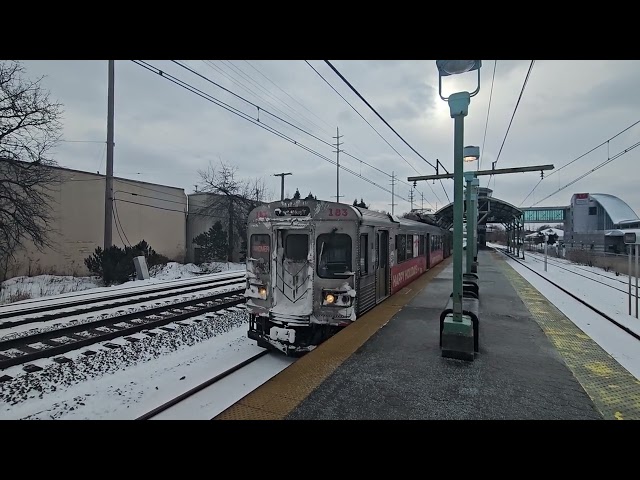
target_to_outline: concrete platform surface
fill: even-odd
[[[527,308],[497,262],[501,261],[492,251],[480,251],[478,271],[480,290],[480,349],[473,362],[442,358],[439,343],[439,317],[452,290],[452,264],[450,264],[387,323],[288,414],[286,419],[599,419],[603,417]]]

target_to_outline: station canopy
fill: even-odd
[[[493,197],[488,197],[482,196],[478,198],[478,213],[479,225],[484,225],[487,223],[499,223],[507,225],[515,221],[522,222],[524,211],[509,203]],[[446,229],[452,228],[453,224],[453,203],[451,203],[434,213],[434,217],[439,226]],[[466,197],[465,199],[465,212],[466,210]]]

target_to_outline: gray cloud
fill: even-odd
[[[294,173],[285,180],[289,194],[297,188],[305,195],[310,191],[322,198],[336,198],[336,166],[128,61],[116,61],[115,174],[184,188],[189,193],[199,181],[198,170],[219,159],[237,165],[240,177],[263,177],[276,197],[280,194],[280,179],[272,174],[287,170]],[[268,115],[267,110],[332,144],[339,125],[343,150],[390,174],[397,173],[396,193],[408,200],[410,187],[406,183],[408,176],[433,173],[433,169],[414,153],[321,61],[309,61],[405,158],[395,153],[304,61],[182,61],[215,82],[260,106],[260,122],[335,161],[335,149]],[[632,92],[640,79],[640,61],[541,61],[534,68],[497,164],[498,168],[552,163],[559,168],[635,121],[640,101]],[[451,171],[453,150],[453,123],[446,104],[438,97],[438,79],[434,60],[353,61],[337,60],[331,62],[415,149],[433,164],[437,158]],[[24,61],[29,76],[48,75],[42,82],[64,106],[64,135],[67,140],[106,141],[107,61]],[[482,155],[482,168],[489,168],[498,154],[530,61],[498,61],[486,139]],[[640,149],[634,150],[542,203],[547,205],[567,204],[573,192],[600,192],[618,194],[640,214],[637,166]],[[483,61],[481,91],[472,101],[465,123],[465,144],[482,145],[493,71],[493,60]],[[62,143],[56,150],[56,159],[64,166],[92,171],[105,171],[105,143]],[[542,181],[525,206],[538,201],[607,159],[606,146]],[[168,61],[149,62],[257,120],[257,108]],[[389,209],[392,195],[344,171],[340,172],[340,188],[346,202],[361,197],[378,209]],[[541,177],[536,172],[497,177],[494,195],[518,206]],[[422,191],[426,204],[440,207],[448,201],[440,183],[418,182],[415,205],[420,205]],[[340,163],[391,191],[391,178],[343,154]],[[639,141],[640,125],[609,143],[610,156]],[[442,83],[445,89],[474,88],[474,75],[463,78],[449,77]],[[396,212],[408,211],[410,204],[398,198]],[[450,200],[453,196],[452,181],[443,181]],[[481,178],[484,187],[489,178]]]

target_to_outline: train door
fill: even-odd
[[[389,293],[389,231],[378,231],[376,238],[376,276],[377,282],[376,293],[376,297],[379,301],[387,297]]]
[[[429,269],[431,268],[431,235],[430,233],[426,233],[424,237],[424,243],[425,241],[424,249],[426,257],[426,268]]]

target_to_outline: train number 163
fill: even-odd
[[[339,209],[341,208],[332,209],[334,208],[329,208],[329,216],[348,216],[348,210],[345,208]]]

